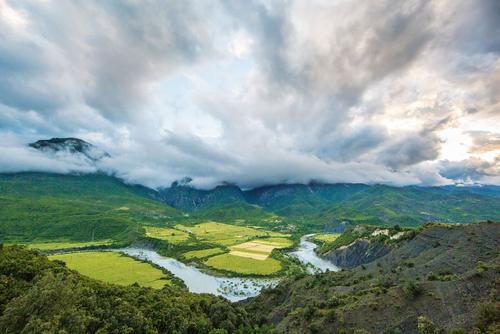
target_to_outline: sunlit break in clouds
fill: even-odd
[[[400,185],[435,185],[459,183],[500,184],[500,0],[376,1],[87,1],[0,1],[0,172],[34,171],[77,172],[107,171],[132,182],[159,188],[188,175],[198,187],[211,187],[226,181],[246,187],[287,182],[355,182]],[[112,156],[92,165],[69,156],[48,156],[26,145],[34,141],[55,137],[79,137],[108,152]]]

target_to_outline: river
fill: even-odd
[[[184,281],[189,291],[196,293],[207,293],[222,296],[231,301],[237,301],[252,297],[257,296],[264,287],[275,285],[280,281],[276,279],[238,278],[218,277],[207,274],[194,267],[187,265],[172,258],[161,256],[155,251],[131,247],[117,250],[136,258],[147,260],[167,270]]]
[[[184,281],[189,291],[196,293],[207,293],[222,296],[231,301],[237,301],[252,297],[257,296],[263,288],[276,285],[280,279],[237,278],[223,277],[215,276],[205,273],[194,267],[185,264],[175,259],[162,256],[155,251],[139,248],[128,247],[116,250],[133,257],[149,261],[161,267],[166,269],[174,275]],[[317,245],[307,240],[310,235],[306,235],[301,238],[299,248],[289,254],[296,257],[307,266],[307,270],[311,273],[323,272],[327,270],[338,272],[339,268],[329,262],[318,257],[314,251]]]
[[[307,239],[314,234],[312,234],[302,236],[300,240],[300,244],[297,250],[290,253],[307,266],[308,272],[312,274],[320,272],[325,272],[326,270],[333,271],[339,271],[340,269],[332,263],[317,256],[315,249],[319,246]]]

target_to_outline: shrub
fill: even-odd
[[[432,321],[424,316],[419,316],[417,320],[417,328],[419,333],[422,334],[440,334],[444,333],[444,331],[439,329],[438,328]]]
[[[312,322],[309,326],[309,331],[314,334],[315,333],[319,333],[321,329],[321,325],[320,324],[316,322]]]
[[[356,334],[369,334],[369,332],[363,329],[355,329],[353,333]]]
[[[422,290],[421,286],[417,283],[412,282],[414,281],[408,281],[403,285],[402,289],[405,296],[409,299],[413,299],[420,295],[422,292]]]
[[[427,275],[427,280],[432,281],[434,281],[438,279],[436,275],[432,272],[429,272]]]
[[[466,330],[459,328],[454,328],[452,329],[451,329],[449,333],[452,334],[467,334]]]
[[[337,319],[337,314],[335,310],[336,309],[330,309],[326,312],[325,316],[326,320],[330,322],[335,322]]]
[[[490,326],[493,327],[496,323],[500,322],[500,302],[494,303],[496,304],[490,303],[482,303],[477,306],[475,314],[475,326],[483,332],[489,331]]]

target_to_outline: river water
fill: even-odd
[[[280,281],[278,279],[239,278],[221,277],[215,276],[205,273],[194,267],[185,264],[172,258],[162,256],[155,251],[139,248],[128,247],[116,250],[133,257],[149,261],[161,267],[166,269],[174,275],[184,281],[189,291],[196,293],[207,293],[222,296],[231,301],[237,301],[252,297],[257,296],[263,288],[274,286]],[[318,257],[314,251],[317,245],[307,240],[310,235],[306,235],[301,238],[300,244],[297,250],[290,253],[297,258],[307,266],[307,270],[311,273],[323,272],[327,270],[338,272],[339,268],[329,262]]]
[[[332,263],[317,256],[314,250],[319,246],[307,239],[314,234],[312,234],[302,236],[300,240],[300,244],[297,250],[290,253],[297,258],[306,265],[308,272],[312,274],[320,272],[325,272],[326,270],[333,271],[339,271],[340,269]]]

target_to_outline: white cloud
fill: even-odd
[[[64,172],[89,168],[67,157],[47,158],[23,145],[41,138],[73,136],[85,139],[113,155],[100,166],[131,181],[157,187],[189,175],[197,186],[207,187],[225,181],[247,186],[283,182],[307,182],[312,179],[330,182],[354,182],[402,184],[443,184],[466,178],[498,184],[498,150],[493,150],[500,120],[500,33],[497,2],[490,0],[386,2],[382,1],[358,3],[343,1],[240,2],[184,1],[121,2],[117,1],[0,2],[0,40],[0,134],[6,139],[1,147],[0,171],[37,170]]]

